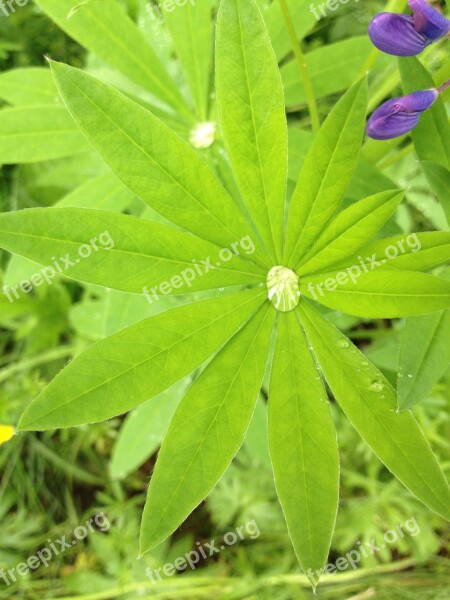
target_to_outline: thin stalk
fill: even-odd
[[[209,577],[196,576],[192,577],[178,577],[167,580],[161,580],[154,583],[147,581],[137,582],[105,591],[97,592],[82,596],[82,600],[111,600],[133,592],[137,595],[143,596],[147,593],[151,593],[153,598],[163,599],[182,598],[186,600],[194,597],[199,598],[204,596],[211,597],[220,592],[229,591],[226,586],[236,586],[236,579],[228,577]],[[338,584],[364,580],[370,576],[374,576],[399,572],[416,566],[420,563],[412,558],[370,568],[362,568],[351,572],[341,573],[335,576],[323,576],[321,587],[332,586],[334,590]],[[271,576],[267,578],[261,578],[257,583],[257,589],[293,584],[306,589],[310,589],[311,585],[307,577],[301,574]],[[81,596],[70,596],[60,597],[60,600],[78,600]]]
[[[43,354],[18,363],[5,368],[0,371],[0,383],[21,372],[64,357],[71,356],[76,352],[76,348],[71,346],[63,346],[63,347],[55,349]]]
[[[294,54],[298,64],[305,91],[313,132],[317,133],[320,128],[320,120],[314,91],[303,51],[299,42],[286,0],[279,0],[286,27],[291,43]]]

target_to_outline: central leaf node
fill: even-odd
[[[299,285],[299,278],[291,269],[281,266],[274,266],[267,275],[268,298],[276,309],[281,312],[288,312],[294,309],[299,303],[300,296]]]

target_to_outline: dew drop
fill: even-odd
[[[413,376],[410,372],[408,375],[409,380],[410,379],[414,378],[413,377]]]
[[[342,339],[338,341],[338,346],[341,348],[348,348],[350,345],[349,341],[345,339]]]
[[[381,392],[384,388],[385,387],[384,383],[378,380],[374,380],[371,384],[371,389],[376,392]]]

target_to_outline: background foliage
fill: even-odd
[[[58,538],[103,509],[113,525],[107,535],[93,535],[84,543],[15,586],[14,598],[100,598],[173,597],[197,598],[213,595],[224,598],[308,598],[312,596],[301,578],[276,497],[266,443],[266,406],[262,396],[245,445],[212,494],[168,542],[136,561],[139,520],[162,431],[167,424],[187,381],[172,388],[160,402],[168,412],[155,414],[145,405],[134,414],[89,427],[18,436],[0,449],[0,566],[7,569],[25,559],[50,538]],[[338,431],[341,463],[341,505],[330,560],[346,554],[360,541],[380,540],[383,532],[414,516],[422,529],[418,538],[406,538],[364,561],[356,572],[318,590],[320,598],[392,598],[392,589],[399,598],[448,598],[450,591],[448,570],[449,532],[443,520],[432,515],[394,479],[352,429],[335,403],[331,404]],[[0,301],[0,423],[15,424],[26,406],[73,356],[94,342],[153,313],[188,300],[182,297],[159,302],[156,308],[142,298],[89,285],[82,286],[61,278],[50,287],[38,288],[36,294],[11,304],[2,294]],[[366,37],[368,21],[386,5],[385,1],[344,5],[317,24],[313,19],[301,33],[309,60],[322,121],[347,86],[362,72],[370,70],[370,105],[373,110],[383,99],[399,91],[401,83],[395,60],[374,54]],[[430,189],[409,138],[385,143],[365,142],[358,170],[347,193],[347,204],[368,194],[397,187],[408,187],[407,200],[383,229],[383,236],[426,230],[448,231],[446,212]],[[108,185],[103,164],[86,148],[73,148],[59,156],[44,156],[38,161],[19,156],[13,165],[5,154],[12,151],[0,137],[0,211],[52,205],[71,194],[89,200],[89,191],[95,199],[95,184]],[[39,8],[47,2],[30,3],[11,16],[0,18],[0,63],[3,72],[18,67],[45,66],[44,55],[77,66],[87,66],[92,73],[126,90],[145,104],[151,98],[61,31]],[[366,320],[335,313],[331,317],[396,386],[398,360],[414,345],[418,322]],[[153,588],[145,576],[145,568],[159,566],[187,552],[195,542],[215,538],[254,518],[262,531],[259,540],[231,547],[193,573]],[[282,69],[290,126],[290,178],[293,185],[311,141],[308,112],[284,31],[280,30],[275,45]],[[450,469],[449,375],[440,371],[424,384],[415,413],[448,476]],[[180,68],[166,26],[149,18],[143,1],[131,0],[121,2],[174,77],[181,83]],[[0,74],[0,95],[5,111],[11,106],[25,106],[31,120],[35,118],[48,84],[44,78],[35,95],[12,93]],[[22,279],[35,268],[27,260],[0,254],[0,280],[7,286]],[[423,61],[439,83],[449,78],[448,40],[425,54]],[[138,199],[118,192],[110,181],[112,209],[142,216],[144,209]],[[153,424],[145,453],[137,458],[128,441],[142,434],[142,419]],[[232,187],[218,147],[200,151]],[[174,127],[186,137],[195,118],[188,114],[174,120]],[[11,590],[0,588],[0,598],[11,598]],[[31,157],[38,148],[27,146]],[[400,390],[408,380],[407,368]]]

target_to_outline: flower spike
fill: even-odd
[[[430,5],[424,0],[409,0],[409,5],[413,12],[413,16],[389,13],[381,13],[374,17],[369,26],[369,35],[374,45],[380,50],[386,53],[397,56],[414,56],[420,54],[428,45],[441,39],[450,33],[450,20]]]

